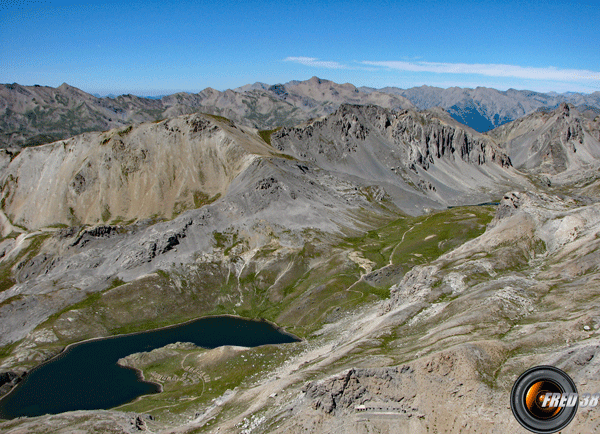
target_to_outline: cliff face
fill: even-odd
[[[401,186],[410,185],[443,202],[450,197],[477,191],[482,186],[491,186],[496,179],[505,182],[512,177],[510,158],[489,138],[459,124],[442,111],[417,112],[412,110],[392,111],[376,106],[342,105],[334,114],[300,127],[284,128],[271,135],[271,142],[278,150],[300,159],[305,159],[327,169]]]
[[[417,113],[413,111],[406,111],[398,115],[374,111],[372,118],[376,119],[375,125],[379,126],[381,133],[387,135],[397,145],[405,144],[409,145],[408,158],[409,164],[418,164],[425,169],[436,160],[444,159],[453,160],[458,158],[470,164],[482,165],[488,162],[497,164],[503,167],[511,167],[511,162],[507,155],[492,142],[486,138],[457,123],[451,121],[446,117],[438,117],[440,112],[433,112]]]
[[[410,110],[395,112],[376,106],[362,106],[342,105],[333,115],[322,120],[316,121],[304,127],[283,128],[272,136],[277,148],[282,151],[290,150],[308,158],[316,159],[316,155],[323,155],[332,160],[343,158],[349,154],[357,151],[360,146],[369,146],[371,141],[385,141],[387,145],[403,155],[402,161],[408,168],[417,165],[426,170],[437,160],[444,159],[450,161],[461,160],[470,164],[482,165],[488,162],[497,164],[502,167],[511,167],[510,158],[488,138],[477,133],[448,119],[438,116],[439,112],[424,112],[420,113]],[[294,144],[290,146],[285,143],[288,137]]]

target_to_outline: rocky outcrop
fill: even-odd
[[[162,232],[153,232],[146,238],[141,240],[137,247],[133,248],[124,255],[122,259],[122,267],[127,270],[135,268],[152,261],[156,257],[173,250],[179,244],[181,240],[187,236],[187,231],[194,221],[188,220],[179,223],[176,228]]]
[[[109,238],[119,233],[121,228],[117,226],[104,225],[100,225],[92,228],[83,230],[82,232],[71,245],[71,247],[77,246],[82,247],[91,241],[95,239],[102,238]],[[59,237],[71,235],[71,236],[75,233],[71,232],[67,232],[66,230],[59,234]]]
[[[0,386],[4,386],[3,385],[11,382],[14,380],[19,377],[16,373],[9,371],[7,372],[1,372],[0,375]]]
[[[515,166],[519,169],[534,173],[544,173],[551,176],[566,172],[575,173],[598,166],[600,158],[600,119],[597,115],[589,117],[581,113],[573,106],[564,103],[554,110],[534,113],[498,128],[488,133],[510,156]]]
[[[411,190],[434,200],[450,205],[458,198],[465,195],[478,196],[483,199],[482,190],[492,191],[502,184],[507,189],[515,181],[510,159],[492,140],[459,124],[442,111],[418,112],[412,110],[394,111],[371,105],[363,106],[344,104],[330,116],[296,127],[286,127],[271,134],[271,144],[278,150],[300,160],[307,161],[329,170],[377,182],[381,185],[391,184],[405,190]]]
[[[388,125],[385,130],[394,140],[396,144],[406,143],[410,148],[408,157],[409,165],[418,165],[426,170],[437,160],[444,158],[459,158],[467,163],[481,165],[491,161],[503,167],[511,167],[510,158],[492,143],[484,138],[452,125],[448,125],[426,113],[421,115],[413,112],[406,112],[404,115],[396,118],[384,117],[379,118],[382,126]]]
[[[316,160],[315,156],[321,154],[332,160],[339,159],[357,151],[360,143],[367,146],[377,139],[385,139],[393,150],[407,156],[402,161],[405,166],[413,168],[417,165],[426,170],[439,159],[453,160],[458,158],[470,164],[480,165],[490,162],[503,167],[511,167],[510,158],[490,140],[455,124],[449,124],[433,113],[409,111],[395,112],[376,106],[355,106],[344,104],[333,115],[321,120],[313,122],[304,127],[284,128],[274,133],[270,138],[279,151],[295,153],[298,157]]]
[[[310,401],[313,409],[322,411],[328,414],[354,412],[357,406],[367,403],[380,406],[382,410],[393,407],[406,413],[406,406],[398,406],[405,397],[402,388],[402,376],[411,374],[413,370],[409,365],[394,367],[363,369],[353,368],[341,374],[322,380],[311,382],[305,385],[302,390]],[[376,400],[377,404],[371,403]]]
[[[23,372],[19,373],[11,371],[5,372],[0,372],[0,398],[7,394],[14,387],[24,378],[27,373]]]

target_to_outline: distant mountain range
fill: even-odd
[[[492,88],[478,87],[474,89],[454,87],[445,89],[436,87],[425,86],[402,89],[395,87],[387,87],[380,89],[368,87],[355,88],[349,84],[339,85],[330,81],[313,78],[307,81],[292,81],[288,83],[271,86],[264,83],[256,83],[233,89],[238,92],[246,92],[256,90],[260,90],[278,94],[285,98],[288,93],[296,97],[301,94],[315,82],[324,83],[335,89],[339,87],[354,88],[357,94],[384,93],[403,97],[410,101],[417,109],[422,110],[438,107],[445,109],[454,119],[480,132],[487,131],[540,109],[552,110],[558,107],[563,102],[575,105],[580,111],[591,110],[600,113],[600,91],[589,94],[570,92],[559,94],[555,92],[542,93],[525,90],[510,89],[506,91],[500,91]]]
[[[419,110],[428,109],[434,107],[441,107],[448,111],[451,116],[460,122],[480,132],[487,131],[541,109],[554,109],[564,102],[575,105],[581,112],[590,109],[600,111],[600,92],[585,94],[568,92],[563,94],[552,93],[542,93],[524,90],[510,89],[506,91],[500,91],[492,88],[478,87],[474,89],[454,87],[446,89],[424,86],[404,90],[393,87],[384,88],[377,91],[407,97]],[[375,90],[371,88],[361,87],[360,90],[367,93]]]
[[[446,89],[425,86],[409,89],[356,87],[349,83],[341,84],[313,77],[309,80],[270,85],[263,83],[255,83],[222,92],[208,88],[196,94],[178,93],[158,98],[142,97],[131,95],[111,96],[102,98],[84,92],[67,84],[55,88],[43,86],[24,86],[17,84],[0,85],[0,147],[17,147],[37,145],[67,138],[88,131],[102,131],[131,124],[170,118],[183,114],[201,112],[223,116],[245,126],[263,130],[295,125],[332,113],[342,104],[372,104],[394,110],[414,108],[422,110],[437,107],[443,108],[456,120],[480,132],[486,131],[541,109],[553,109],[563,102],[575,105],[581,113],[588,110],[600,113],[600,92],[589,94],[572,93],[558,94],[514,90],[500,91],[488,88],[462,89],[457,87]]]

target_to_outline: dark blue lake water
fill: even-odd
[[[299,341],[294,336],[281,332],[268,323],[224,316],[203,318],[177,326],[131,335],[120,336],[73,345],[52,360],[32,370],[12,392],[0,401],[0,419],[11,419],[21,416],[35,416],[60,413],[75,410],[108,409],[131,401],[141,395],[159,392],[158,385],[141,380],[135,371],[117,365],[118,359],[137,352],[148,351],[176,342],[190,342],[205,348],[213,348],[224,345],[231,345],[251,347],[269,344],[278,344]]]

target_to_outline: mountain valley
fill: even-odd
[[[0,90],[2,123],[0,246],[0,369],[4,393],[26,372],[56,355],[67,345],[88,339],[149,330],[205,316],[227,314],[267,320],[302,338],[302,342],[252,348],[226,346],[208,350],[183,343],[129,356],[118,361],[161,383],[162,393],[143,396],[116,409],[80,411],[0,422],[1,432],[241,432],[356,432],[525,432],[511,414],[508,398],[514,380],[531,365],[552,364],[565,370],[588,391],[600,391],[600,276],[598,267],[600,250],[600,117],[591,107],[599,107],[598,94],[569,96],[571,101],[519,91],[497,92],[496,104],[489,101],[491,89],[463,90],[420,88],[406,90],[358,88],[315,78],[272,86],[258,83],[222,93],[209,88],[197,94],[177,94],[153,100],[136,97],[97,98],[66,85],[57,88],[4,85]],[[591,432],[600,429],[598,408],[580,409],[569,432]],[[496,128],[486,133],[458,122],[463,107],[470,107]],[[202,381],[183,384],[184,372],[203,372]]]

